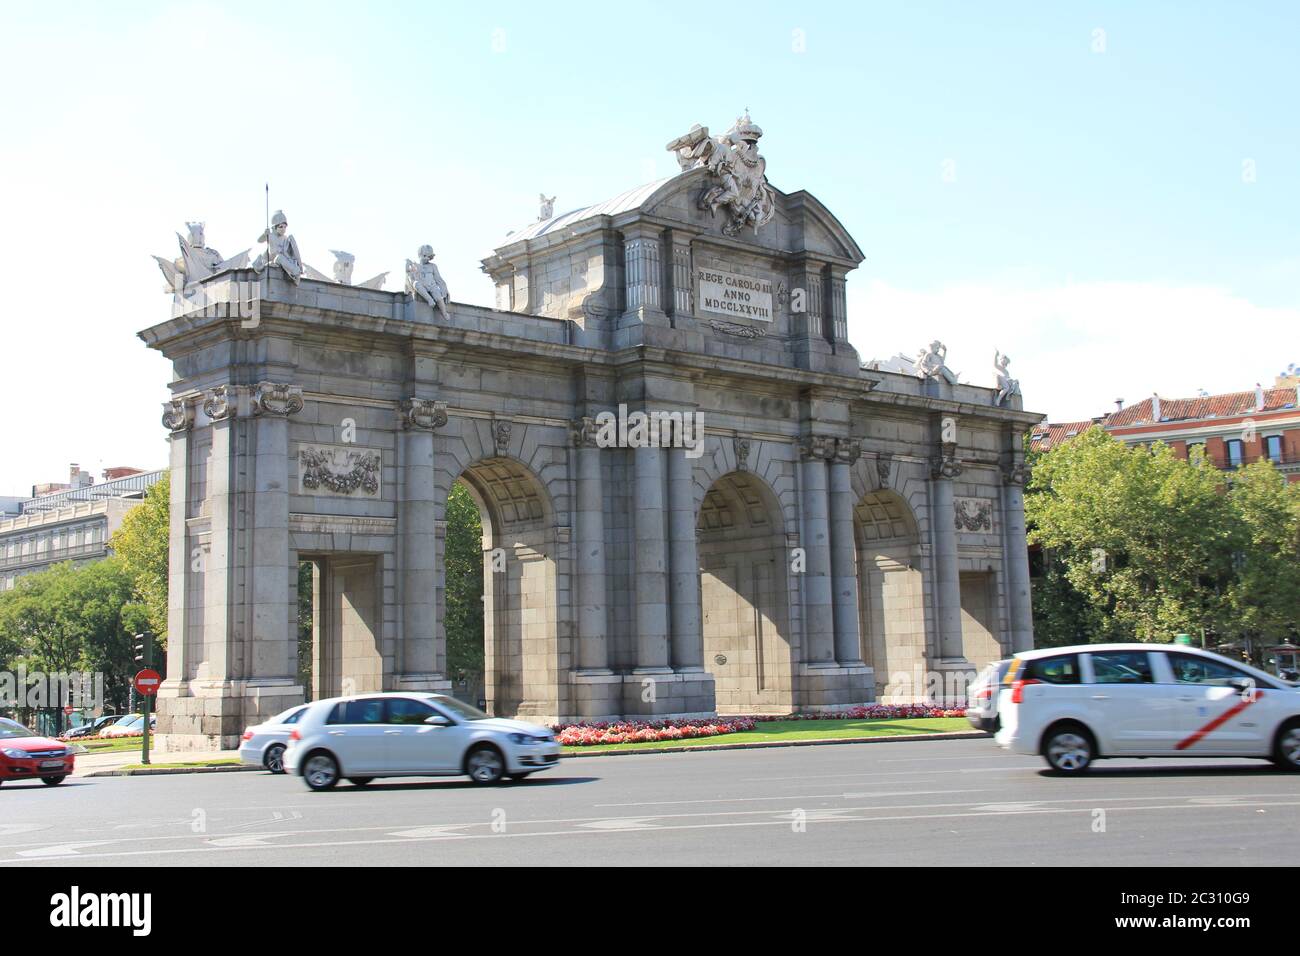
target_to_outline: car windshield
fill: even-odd
[[[24,726],[14,721],[6,719],[0,718],[0,739],[10,739],[22,737],[29,737],[36,736],[33,732]]]
[[[133,725],[136,723],[142,722],[143,719],[142,715],[126,715],[119,720],[112,726],[124,727]]]
[[[433,700],[437,705],[450,712],[459,719],[470,721],[488,719],[488,715],[474,707],[454,698],[446,697],[438,697]]]

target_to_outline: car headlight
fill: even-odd
[[[521,733],[513,733],[508,736],[512,743],[519,745],[528,745],[533,743],[534,739],[529,735]]]
[[[30,755],[25,751],[17,749],[10,749],[6,748],[1,751],[4,755],[11,758],[22,759],[28,758]]]

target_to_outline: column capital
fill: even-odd
[[[574,448],[593,447],[598,447],[596,440],[598,428],[593,417],[589,416],[584,416],[571,420],[569,426],[570,440]]]
[[[941,442],[939,454],[931,458],[931,477],[935,479],[955,479],[963,473],[963,468],[957,457],[957,446],[955,442]]]
[[[809,435],[799,439],[797,446],[798,452],[802,460],[809,460],[816,459],[831,460],[836,456],[836,440],[833,436],[815,435]]]
[[[175,398],[162,403],[163,412],[162,417],[162,425],[173,434],[186,431],[193,427],[195,417],[194,400],[193,396],[183,398]]]
[[[254,386],[252,392],[251,410],[253,415],[261,415],[266,414],[286,417],[303,410],[304,404],[301,386],[263,381]]]
[[[408,398],[401,402],[400,408],[402,427],[408,429],[433,430],[448,424],[447,402],[415,398]]]
[[[221,385],[203,392],[203,411],[210,421],[215,422],[237,417],[239,409],[239,395],[241,390],[238,386],[230,385]]]
[[[1003,464],[1002,475],[1004,484],[1024,487],[1032,477],[1032,466],[1023,461],[1015,461]]]
[[[835,446],[835,461],[847,464],[853,464],[861,457],[862,449],[861,441],[856,439],[837,438]]]

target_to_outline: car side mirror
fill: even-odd
[[[1228,682],[1230,686],[1240,692],[1245,692],[1256,687],[1255,681],[1243,678],[1234,678]]]
[[[424,722],[427,725],[444,727],[452,725],[452,723],[449,718],[441,715],[434,715],[427,718]]]

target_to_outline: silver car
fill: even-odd
[[[454,698],[431,693],[381,693],[325,700],[310,705],[290,734],[290,745],[284,756],[285,772],[301,776],[312,790],[331,790],[341,778],[361,787],[377,777],[408,776],[469,776],[476,785],[498,784],[504,777],[515,781],[557,764],[562,748],[549,728],[512,719],[494,718]]]
[[[1011,663],[1009,659],[990,664],[978,674],[968,689],[966,716],[975,729],[995,734],[1000,728],[1001,724],[998,713],[999,690]]]
[[[290,708],[262,724],[247,728],[243,733],[239,753],[241,764],[262,767],[274,774],[284,774],[283,757],[289,741],[290,733],[310,705],[304,704]]]

